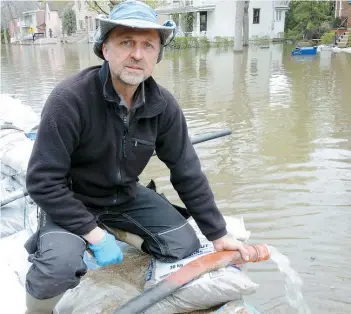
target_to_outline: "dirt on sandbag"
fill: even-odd
[[[147,268],[150,260],[150,256],[130,246],[123,248],[124,258],[122,265],[112,265],[94,270],[89,270],[87,274],[83,277],[79,285],[75,288],[67,291],[57,306],[54,313],[65,314],[112,314],[114,310],[132,298],[142,293],[144,289],[144,285],[146,277]],[[220,306],[214,309],[195,311],[191,314],[197,314],[214,313]]]

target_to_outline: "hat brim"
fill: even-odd
[[[135,19],[113,20],[106,18],[100,18],[101,35],[106,35],[110,30],[119,25],[122,26],[133,28],[146,29],[155,29],[163,33],[164,37],[166,38],[170,36],[175,28],[175,26],[165,26],[155,23],[148,21],[141,20]]]

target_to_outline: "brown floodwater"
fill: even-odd
[[[230,136],[195,145],[213,190],[220,210],[225,214],[244,218],[247,229],[251,231],[250,242],[266,243],[275,247],[289,258],[292,266],[304,281],[302,293],[312,313],[351,313],[351,75],[351,55],[324,51],[316,56],[291,58],[289,54],[293,46],[271,45],[267,50],[254,45],[243,53],[235,54],[229,49],[189,50],[167,52],[165,58],[156,68],[154,77],[177,97],[186,116],[191,136],[226,128],[233,132]],[[85,67],[101,63],[93,53],[91,44],[73,45],[59,45],[1,47],[1,92],[13,95],[33,107],[39,115],[46,97],[59,81]],[[248,266],[249,277],[261,286],[256,293],[246,298],[262,313],[297,313],[289,305],[285,297],[284,277],[271,261]],[[173,202],[180,202],[170,183],[168,170],[155,156],[140,179],[146,184],[150,178],[155,180],[160,192],[164,192]]]

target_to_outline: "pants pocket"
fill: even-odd
[[[32,263],[33,257],[33,256],[38,250],[39,231],[36,232],[30,236],[30,238],[25,242],[24,246],[29,255],[28,257],[28,261]]]

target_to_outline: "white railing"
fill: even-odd
[[[31,25],[31,23],[24,21],[25,22],[21,22],[20,25],[22,27],[30,27]]]
[[[287,0],[277,0],[279,1],[275,1],[275,7],[280,8],[288,8],[289,6],[289,2],[291,1]]]
[[[199,3],[195,5],[202,6],[214,5],[216,4],[216,0],[194,0],[194,2],[198,2]]]
[[[175,0],[171,2],[168,7],[171,8],[179,8],[190,7],[194,7],[211,6],[216,4],[216,0]]]

